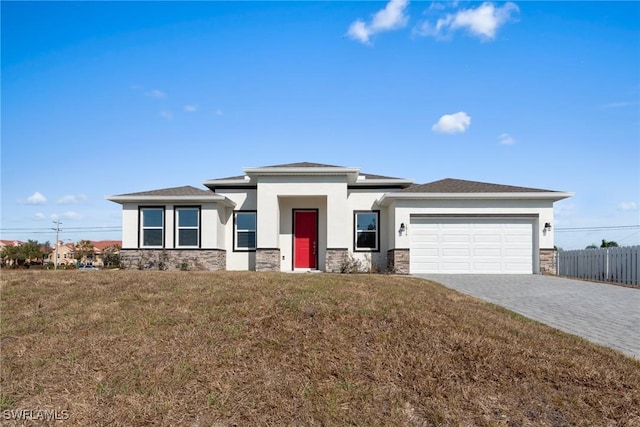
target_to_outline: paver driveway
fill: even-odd
[[[640,289],[540,275],[457,275],[425,274],[416,276],[434,281],[461,292],[504,307],[530,318],[591,341],[615,349],[640,360]]]

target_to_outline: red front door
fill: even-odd
[[[294,211],[294,268],[317,268],[317,211]]]

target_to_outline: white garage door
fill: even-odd
[[[409,231],[411,244],[410,251],[410,273],[442,273],[531,274],[533,270],[533,220],[520,218],[465,218],[453,219],[412,217]]]

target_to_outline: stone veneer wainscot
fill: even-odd
[[[134,269],[173,270],[188,270],[217,271],[226,269],[226,251],[219,249],[121,249],[120,253],[121,263],[125,268]]]
[[[391,272],[398,274],[410,274],[410,249],[392,249],[388,251],[388,267]]]
[[[256,267],[256,271],[280,271],[280,249],[276,248],[257,248],[256,251],[256,259],[255,263]]]

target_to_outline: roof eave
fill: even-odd
[[[203,181],[202,184],[208,187],[215,187],[229,185],[237,186],[241,185],[245,185],[249,186],[251,185],[255,185],[255,183],[247,179],[210,179],[212,180]]]
[[[121,204],[128,203],[147,203],[152,202],[183,203],[203,203],[219,203],[228,207],[235,207],[236,203],[225,197],[220,195],[188,196],[169,196],[165,195],[147,196],[137,196],[133,195],[127,196],[126,195],[120,196],[106,196],[105,198],[110,201]]]
[[[545,200],[558,201],[573,196],[575,193],[561,192],[555,192],[512,192],[490,193],[397,193],[386,193],[379,199],[378,203],[382,206],[389,206],[393,201],[398,200],[467,200],[499,199],[504,200],[514,199],[529,200]]]
[[[358,180],[354,183],[350,185],[355,187],[360,186],[373,186],[378,185],[382,186],[387,187],[394,185],[402,188],[406,188],[415,183],[411,180],[403,179],[395,179],[368,179]]]
[[[249,177],[256,176],[346,176],[350,184],[355,183],[360,172],[360,168],[334,167],[264,167],[262,168],[243,168],[244,173]]]

